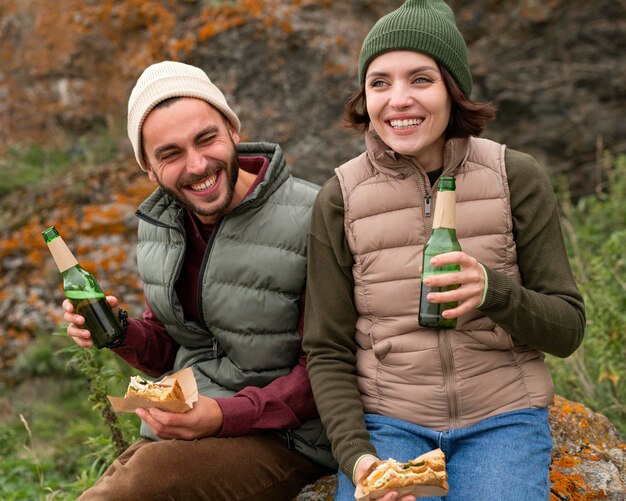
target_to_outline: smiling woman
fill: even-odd
[[[351,97],[345,110],[348,124],[365,133],[365,152],[335,169],[336,175],[323,186],[314,205],[310,228],[304,348],[308,356],[308,370],[316,402],[341,469],[335,499],[340,501],[354,498],[354,483],[380,456],[403,462],[441,446],[446,456],[450,488],[447,501],[478,499],[548,500],[549,494],[550,435],[546,409],[553,399],[553,386],[543,353],[568,356],[580,345],[585,325],[584,303],[572,276],[561,233],[556,201],[549,181],[531,157],[479,136],[495,114],[492,105],[471,101],[472,81],[465,43],[455,23],[454,12],[441,0],[407,0],[401,7],[380,19],[364,39],[358,66],[360,87]],[[423,279],[431,288],[425,301],[441,307],[443,318],[457,321],[455,327],[441,328],[419,323],[422,253],[434,224],[433,213],[443,202],[438,187],[446,177],[456,181],[457,234],[461,249],[432,256],[428,265],[446,271]],[[388,493],[382,500],[396,499],[397,493]],[[411,495],[397,498],[412,501]]]

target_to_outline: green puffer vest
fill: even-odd
[[[202,288],[200,309],[203,323],[184,320],[182,309],[174,291],[185,253],[183,210],[158,188],[139,208],[138,264],[147,301],[168,332],[181,346],[175,362],[175,370],[193,366],[200,394],[212,397],[228,397],[249,385],[264,386],[278,377],[288,374],[297,361],[300,351],[300,338],[297,331],[299,315],[298,301],[304,287],[306,268],[306,231],[317,187],[289,176],[279,145],[247,143],[238,146],[239,155],[264,155],[272,157],[265,178],[250,195],[216,225],[202,268],[201,284],[188,285]]]
[[[279,377],[289,374],[300,356],[301,340],[297,330],[299,318],[298,302],[305,285],[306,269],[306,238],[311,209],[319,187],[291,176],[286,166],[280,146],[269,143],[242,143],[237,146],[239,156],[265,156],[271,159],[264,180],[233,211],[222,218],[216,225],[201,268],[201,282],[189,287],[201,287],[200,309],[202,322],[185,320],[175,289],[185,254],[184,210],[159,188],[136,211],[139,218],[137,261],[146,299],[173,339],[181,345],[175,361],[174,371],[192,366],[200,394],[209,397],[229,397],[248,386],[263,387]],[[146,426],[142,426],[142,435],[155,439]],[[314,433],[320,434],[321,423]]]

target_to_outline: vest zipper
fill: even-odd
[[[428,236],[432,230],[432,220],[431,218],[434,200],[435,197],[431,194],[436,191],[435,187],[437,186],[438,180],[436,181],[434,185],[430,187],[430,192],[428,189],[426,181],[426,177],[420,172],[421,177],[422,181],[422,186],[424,194],[423,200],[424,204],[423,211],[425,227],[425,232],[428,239]]]
[[[454,360],[453,353],[450,342],[450,330],[440,330],[438,337],[438,344],[442,368],[444,387],[448,404],[448,409],[450,429],[455,429],[460,427],[458,398],[454,376]],[[439,179],[428,189],[428,185],[426,180],[427,176],[417,169],[422,182],[422,186],[424,194],[424,207],[423,211],[424,217],[425,234],[428,236],[432,230],[432,221],[431,216],[433,207],[433,203],[436,203],[435,196],[437,189]],[[451,144],[451,156],[452,156],[454,144]],[[446,166],[444,165],[443,174]]]
[[[216,339],[206,323],[204,318],[203,305],[202,284],[205,271],[207,267],[212,247],[223,221],[223,218],[218,220],[214,227],[206,247],[199,273],[198,282],[198,309],[199,319],[201,324],[212,338],[212,350],[214,358],[219,358],[221,355],[221,351],[218,340]]]
[[[454,377],[454,363],[452,351],[450,344],[450,330],[441,330],[438,337],[439,341],[439,350],[442,366],[444,387],[448,403],[449,423],[449,428],[454,429],[459,428],[460,423],[459,418],[459,412],[458,399]]]
[[[174,272],[173,276],[178,278],[180,271],[182,265],[185,253],[186,238],[183,238],[183,252],[178,255],[177,261],[175,265]],[[170,307],[172,308],[172,312],[176,310],[174,306],[176,293],[175,290],[175,285],[176,281],[173,281],[169,292],[170,298]],[[174,218],[184,224],[181,220],[183,215],[183,208],[178,208],[177,212]],[[146,220],[150,221],[154,224],[158,226],[166,227],[170,227],[166,225],[162,224],[158,224],[158,222],[150,219],[144,218]],[[179,227],[171,227],[172,228],[176,230],[184,236],[184,232],[181,232]]]
[[[216,236],[221,226],[223,219],[220,219],[215,225],[212,232],[206,247],[205,251],[199,272],[198,283],[197,285],[198,289],[198,310],[200,321],[207,331],[210,332],[204,320],[203,308],[202,285],[204,274],[207,266],[213,243],[214,243]],[[217,342],[214,338],[214,349]]]
[[[444,389],[448,405],[448,409],[450,429],[455,429],[459,427],[459,420],[458,401],[454,376],[454,359],[452,349],[450,343],[450,330],[440,330],[438,334],[438,347],[441,361]],[[423,185],[425,193],[424,198],[424,213],[425,233],[428,236],[432,230],[432,221],[431,217],[433,197],[427,190],[426,182],[423,178]],[[439,179],[431,187],[431,192],[435,194]]]
[[[458,397],[455,380],[454,358],[450,340],[451,334],[451,330],[441,330],[438,335],[439,345],[439,350],[442,366],[444,386],[448,403],[449,425],[449,429],[456,429],[460,427],[460,422]],[[444,165],[440,177],[450,170],[451,159],[454,159],[454,142],[450,142],[450,152],[447,164],[444,157]],[[431,188],[431,193],[436,193],[436,189],[440,178],[438,178]]]

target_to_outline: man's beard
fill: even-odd
[[[187,177],[182,179],[178,182],[175,190],[164,185],[157,176],[157,181],[158,185],[163,191],[180,205],[189,211],[199,216],[206,217],[221,217],[232,202],[238,177],[239,167],[238,155],[233,143],[233,152],[227,165],[224,161],[218,161],[212,166],[208,166],[203,174]],[[207,209],[202,209],[194,205],[184,194],[181,188],[202,180],[218,170],[225,170],[226,194],[222,202],[217,205]]]

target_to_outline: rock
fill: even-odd
[[[332,175],[332,169],[363,150],[363,140],[343,129],[341,118],[346,99],[356,86],[356,64],[362,40],[377,18],[402,4],[402,0],[300,1],[273,0],[214,2],[172,2],[165,0],[94,2],[69,1],[60,13],[55,2],[6,0],[0,3],[0,156],[11,144],[37,143],[51,146],[68,140],[74,146],[79,135],[103,129],[123,135],[127,99],[132,85],[145,65],[164,59],[180,60],[205,67],[243,121],[243,138],[279,141],[295,174],[320,184]],[[626,32],[623,28],[625,3],[612,0],[578,0],[522,1],[509,5],[496,0],[449,0],[468,45],[474,81],[473,99],[493,101],[499,109],[498,120],[488,128],[485,135],[536,156],[550,172],[566,172],[573,190],[591,193],[602,180],[602,153],[626,152],[626,87]]]
[[[626,500],[626,481],[625,458],[626,445],[622,440],[614,426],[601,414],[595,413],[585,406],[557,396],[549,416],[553,440],[552,463],[550,470],[551,490],[551,501],[571,500],[569,501],[600,500],[621,501]],[[336,483],[336,475],[330,475],[322,478],[313,484],[306,486],[293,501],[332,501]]]
[[[625,461],[626,445],[615,428],[604,415],[595,412],[583,405],[557,396],[550,410],[550,418],[551,430],[554,443],[552,453],[551,477],[553,500],[582,500],[595,499],[626,500],[626,476]]]
[[[293,501],[332,501],[336,487],[337,481],[336,475],[328,475],[321,478],[314,483],[305,487]]]

